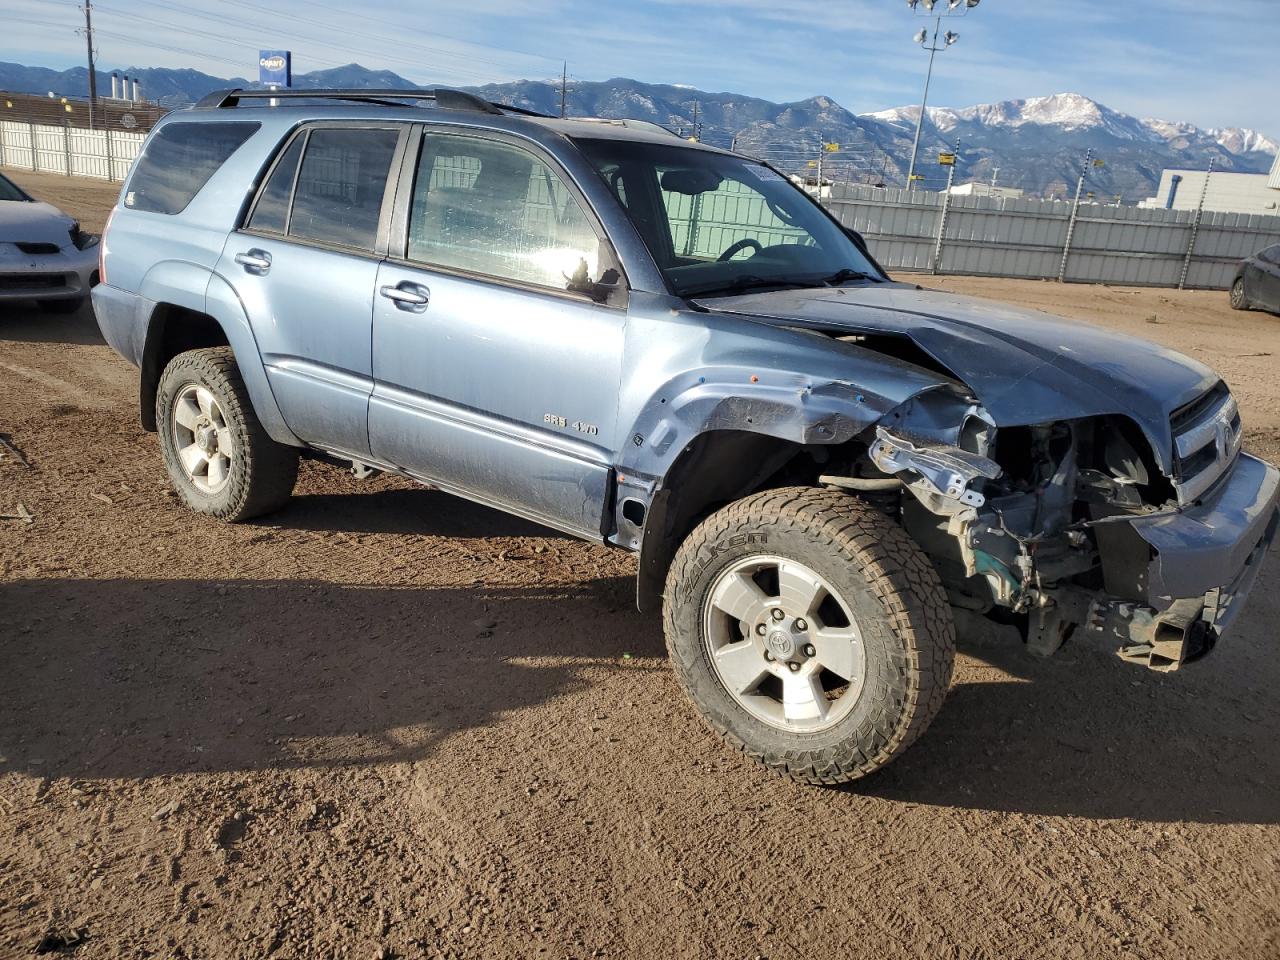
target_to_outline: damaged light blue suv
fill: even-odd
[[[301,455],[399,474],[638,556],[638,604],[662,611],[673,666],[703,716],[728,742],[779,771],[811,783],[847,782],[884,766],[923,732],[947,693],[954,655],[953,607],[1020,623],[1029,652],[1047,657],[1069,638],[1110,642],[1127,662],[1169,671],[1208,652],[1238,614],[1277,527],[1278,470],[1240,451],[1241,423],[1230,390],[1210,368],[1168,350],[1077,323],[891,281],[856,235],[769,166],[631,121],[556,120],[442,91],[221,92],[157,125],[125,186],[103,242],[103,274],[92,300],[106,340],[140,369],[141,422],[157,433],[170,478],[192,509],[231,522],[278,508],[289,498]]]

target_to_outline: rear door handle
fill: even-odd
[[[233,260],[244,267],[246,272],[258,275],[266,274],[269,270],[271,265],[271,257],[269,253],[259,249],[251,249],[245,252],[237,253]]]
[[[419,284],[404,281],[396,285],[382,285],[379,290],[380,295],[393,301],[398,309],[413,312],[424,312],[429,304],[430,292],[428,288]]]

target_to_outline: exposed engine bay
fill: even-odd
[[[1224,384],[1172,418],[1179,458],[1167,474],[1157,462],[1151,445],[1133,421],[1118,415],[997,428],[975,397],[958,390],[930,390],[894,410],[862,438],[866,449],[847,477],[826,473],[820,482],[870,497],[892,513],[934,562],[954,606],[1019,624],[1031,653],[1049,657],[1077,630],[1118,640],[1121,658],[1159,670],[1171,670],[1208,652],[1217,638],[1215,590],[1189,599],[1162,595],[1149,580],[1155,551],[1131,521],[1179,515],[1191,501],[1186,492],[1203,486],[1201,473],[1225,474],[1239,451],[1239,416]]]

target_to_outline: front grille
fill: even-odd
[[[60,249],[57,244],[45,242],[17,242],[16,245],[19,250],[29,255],[42,255],[57,254]]]
[[[55,289],[60,289],[68,286],[67,276],[63,274],[36,273],[31,274],[0,273],[0,290],[7,291],[35,291]]]
[[[1175,458],[1175,485],[1181,502],[1186,503],[1194,500],[1211,487],[1233,462],[1240,449],[1241,437],[1241,422],[1237,405],[1225,384],[1220,382],[1194,401],[1173,412],[1171,421]]]

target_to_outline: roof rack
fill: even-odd
[[[194,105],[194,109],[215,109],[235,107],[243,100],[326,99],[370,103],[386,106],[402,106],[396,100],[431,100],[441,109],[458,110],[498,115],[509,113],[544,118],[548,115],[523,108],[488,101],[467,92],[445,88],[429,89],[297,89],[278,90],[233,88],[209,93]]]

